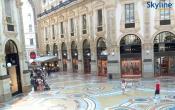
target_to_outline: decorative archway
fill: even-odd
[[[58,45],[57,47],[56,43],[54,43],[53,48],[53,54],[54,56],[58,56]]]
[[[50,47],[48,43],[46,46],[46,53],[47,55],[50,54]]]
[[[107,58],[108,54],[106,50],[107,50],[106,43],[104,38],[99,38],[97,42],[97,61],[98,65],[97,63],[98,67],[98,75],[101,76],[107,76]]]
[[[133,34],[129,34],[125,36],[121,39],[120,44],[120,53],[121,65],[120,63],[121,67],[121,76],[122,78],[126,78],[141,77],[142,75],[142,54],[141,39],[137,36]]]
[[[65,43],[63,42],[61,46],[62,56],[63,67],[63,71],[67,71],[67,47]]]
[[[87,74],[91,73],[91,63],[90,65],[91,59],[91,55],[90,44],[86,38],[83,42],[83,54],[84,68],[84,73]]]
[[[6,57],[5,55],[6,64],[9,63],[11,63],[12,66],[8,68],[7,69],[7,73],[10,77],[10,83],[12,95],[16,95],[20,93],[22,93],[21,75],[20,72],[20,64],[19,60],[18,49],[14,41],[10,40],[8,40],[5,45],[5,51]]]
[[[165,32],[162,32],[156,35],[154,39],[154,73],[155,77],[162,76],[170,76],[175,75],[175,35],[172,33],[167,31],[163,31]]]
[[[58,59],[58,46],[57,46],[55,42],[53,45],[53,54],[55,57],[56,55]],[[52,62],[53,68],[54,66],[56,70],[54,71],[57,71],[57,68],[59,71],[58,67],[59,69],[58,60],[59,59],[55,60],[56,61]]]
[[[78,53],[77,46],[75,42],[76,41],[72,41],[71,46],[71,50],[72,62],[72,66],[73,72],[77,72],[78,70]]]

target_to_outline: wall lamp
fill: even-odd
[[[2,67],[7,68],[13,67],[12,66],[12,65],[9,61],[6,65],[4,64],[3,63]]]
[[[87,53],[87,56],[90,56],[90,53]]]
[[[114,56],[115,54],[115,52],[111,52],[111,55]]]
[[[65,53],[62,55],[66,56],[68,54]]]
[[[73,55],[77,56],[79,54],[76,53]]]
[[[108,54],[107,50],[105,50],[101,52],[101,55],[108,55]]]
[[[148,50],[146,50],[146,54],[149,55],[150,51]]]

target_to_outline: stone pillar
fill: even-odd
[[[150,35],[151,31],[150,24],[151,26],[150,21],[150,13],[151,15],[150,9],[147,8],[145,4],[148,3],[146,2],[150,0],[145,0],[143,1],[144,11],[144,36],[145,38],[143,39],[147,39],[144,42],[143,46],[142,47],[142,77],[145,78],[153,78],[154,76],[154,64],[153,53],[154,55],[153,50],[153,44],[150,42],[153,42],[149,39],[151,39],[151,33]]]
[[[119,60],[120,62],[120,57],[116,50],[117,50],[117,47],[116,47],[112,49],[112,52],[111,50],[108,56],[108,68],[107,66],[108,75],[111,74],[112,74],[113,78],[116,79],[120,78],[121,77],[120,72],[120,64]]]
[[[18,53],[19,57],[20,64],[21,80],[22,86],[22,90],[24,93],[27,92],[31,91],[30,76],[30,72],[28,70],[28,66],[26,62],[27,62],[26,54],[25,50],[25,46],[24,42],[25,44],[24,33],[23,27],[22,12],[22,8],[21,10],[22,3],[20,0],[19,3],[17,7],[19,12],[18,11],[19,16],[18,21],[19,19],[19,24],[18,24],[20,28],[19,34],[21,42],[20,40],[20,43],[21,47],[22,45],[21,52]]]
[[[7,73],[7,71],[5,59],[5,55],[0,55],[0,103],[10,100],[12,98],[10,86],[10,77]]]
[[[73,72],[72,65],[71,50],[70,52],[68,49],[67,56],[67,72],[71,72],[72,73]]]
[[[24,54],[26,53],[24,52],[22,53],[18,53],[19,57],[20,65],[21,78],[22,92],[25,93],[32,91],[31,90],[30,75],[30,71],[28,69],[27,64],[25,60],[26,60],[26,58]]]
[[[97,54],[96,53],[95,46],[92,45],[91,48],[91,72],[93,75],[97,75],[98,71],[97,66]]]
[[[23,86],[22,89],[23,93],[26,93],[31,91],[32,89],[30,81],[30,71],[27,70],[23,70],[23,84],[22,82]]]
[[[153,78],[154,76],[154,60],[153,56],[154,56],[153,48],[153,44],[149,43],[145,43],[142,48],[142,57],[143,61],[142,66],[143,70],[142,71],[142,77],[145,78]]]
[[[115,26],[116,22],[116,18],[115,14],[116,12],[116,8],[115,6],[113,7],[107,8],[107,22],[106,20],[107,24],[107,40],[106,38],[107,42],[108,58],[108,65],[107,67],[108,75],[111,74],[112,74],[113,78],[120,78],[120,65],[119,60],[120,62],[120,57],[118,53],[117,54],[118,50],[118,47],[115,45],[117,44],[116,37],[116,24]]]
[[[0,76],[0,103],[11,100],[12,97],[11,92],[10,86],[9,81],[10,83],[10,79],[9,75],[3,75],[5,76]]]
[[[82,53],[82,49],[77,49],[79,50],[78,53],[78,73],[83,74],[84,73],[83,68],[83,64]]]

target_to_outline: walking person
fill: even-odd
[[[34,91],[37,91],[37,76],[34,76],[34,86],[33,84],[34,88]]]
[[[52,69],[48,68],[47,72],[48,74],[48,78],[50,76],[51,70]]]
[[[123,79],[121,82],[121,84],[122,94],[125,94],[126,85],[126,81]]]
[[[156,81],[155,88],[155,97],[154,97],[156,105],[158,102],[159,104],[160,98],[160,81],[158,81],[160,80]],[[157,98],[157,96],[158,96],[158,97]]]
[[[30,78],[30,82],[33,90],[35,81],[33,71],[31,71]]]
[[[160,83],[159,79],[156,83],[155,88],[155,98],[158,94],[159,97],[160,93]]]

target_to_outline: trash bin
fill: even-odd
[[[112,80],[112,74],[110,73],[108,77],[109,77],[110,80]]]

